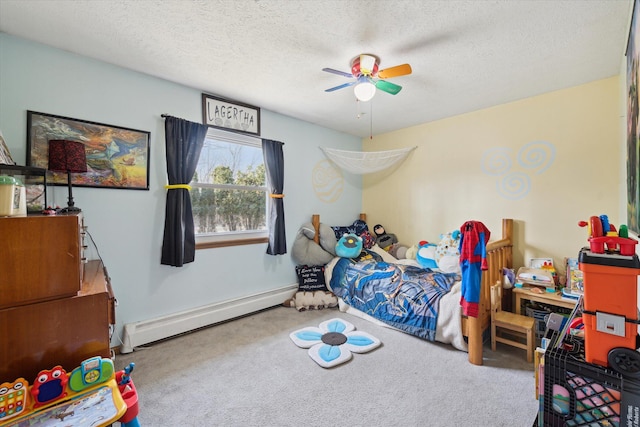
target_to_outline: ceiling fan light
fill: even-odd
[[[365,75],[372,75],[374,70],[374,67],[376,63],[376,58],[373,56],[365,54],[361,54],[359,62],[360,62],[360,71]]]
[[[354,93],[356,97],[359,101],[366,102],[371,100],[374,96],[376,92],[376,86],[370,82],[362,82],[355,85],[354,89]]]

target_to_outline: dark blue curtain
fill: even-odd
[[[284,172],[284,167],[283,148],[284,143],[266,139],[262,139],[262,147],[266,174],[271,192],[268,205],[269,212],[268,219],[269,240],[266,253],[272,255],[281,255],[287,253],[286,244],[285,222],[283,198]]]
[[[161,264],[179,267],[186,263],[193,262],[195,257],[195,235],[191,201],[188,185],[193,177],[208,128],[204,125],[169,116],[165,116],[165,121],[166,159],[168,180],[165,215],[164,237],[162,249]]]

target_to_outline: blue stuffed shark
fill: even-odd
[[[435,253],[437,245],[423,241],[418,244],[418,250],[416,254],[416,260],[422,268],[426,268],[437,269],[438,266],[435,260]]]

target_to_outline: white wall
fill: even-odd
[[[159,265],[164,222],[166,172],[163,113],[197,122],[201,121],[201,91],[0,33],[0,126],[15,161],[19,164],[26,163],[26,117],[29,110],[147,131],[151,131],[150,152],[150,191],[95,188],[74,188],[74,201],[84,212],[86,224],[112,277],[112,284],[118,301],[116,330],[119,336],[123,324],[276,289],[296,282],[294,266],[289,255],[269,256],[265,254],[266,244],[202,250],[197,251],[195,262],[180,268]],[[288,249],[298,229],[314,213],[322,213],[323,223],[336,224],[351,223],[361,210],[361,181],[360,177],[346,176],[327,166],[319,145],[359,151],[361,139],[262,109],[261,114],[261,137],[284,141],[285,173],[284,198]],[[323,185],[317,167],[333,173],[331,198],[320,196],[318,191]],[[49,193],[50,200],[62,206],[66,205],[66,187],[52,187]]]

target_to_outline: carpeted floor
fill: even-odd
[[[333,424],[355,426],[417,426],[530,427],[535,419],[538,405],[534,395],[534,372],[521,350],[499,345],[495,353],[485,344],[484,366],[469,365],[466,354],[449,346],[432,343],[332,310],[298,312],[292,308],[277,307],[259,313],[151,345],[117,357],[116,368],[121,369],[131,362],[137,363],[132,376],[140,396],[139,422],[143,426],[323,426]],[[329,369],[322,368],[309,357],[307,351],[296,346],[289,337],[290,332],[337,317],[342,318],[378,338],[384,344],[371,353],[355,354],[350,361]]]

